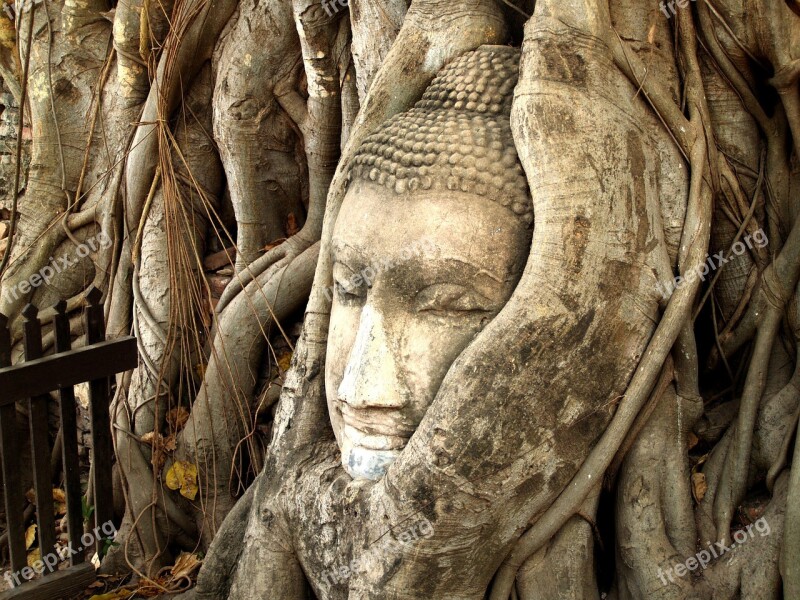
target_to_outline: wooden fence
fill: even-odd
[[[101,292],[93,287],[87,294],[83,315],[87,339],[84,347],[72,351],[66,301],[55,305],[54,331],[55,354],[43,356],[42,327],[37,308],[32,305],[25,306],[23,329],[24,361],[11,367],[11,341],[7,318],[0,314],[0,446],[11,573],[16,574],[21,585],[0,595],[0,599],[40,600],[71,597],[95,580],[94,566],[85,562],[84,515],[79,467],[77,416],[74,386],[88,381],[92,447],[92,479],[94,532],[111,522],[113,515],[112,488],[112,470],[113,452],[109,411],[111,375],[136,368],[138,357],[135,337],[106,340]],[[52,400],[50,392],[58,392],[67,521],[70,547],[81,552],[70,552],[70,566],[59,570],[54,563],[56,555],[56,534],[51,465],[52,450],[48,429],[48,407]],[[28,417],[39,546],[42,559],[49,558],[43,566],[42,576],[27,582],[22,575],[32,573],[27,563],[24,510],[26,503],[19,449],[25,432],[17,430],[17,402],[27,402]],[[98,550],[104,541],[89,534]]]

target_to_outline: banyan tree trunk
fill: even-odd
[[[187,598],[369,598],[800,598],[799,338],[800,217],[800,4],[795,0],[349,0],[132,0],[39,0],[18,3],[0,15],[0,76],[3,80],[0,223],[0,312],[11,318],[15,358],[21,354],[19,316],[25,304],[67,299],[75,341],[82,337],[79,310],[83,290],[94,284],[104,291],[109,334],[138,336],[140,366],[118,378],[113,407],[120,534],[102,568],[152,577],[184,551],[206,553],[197,586]],[[351,225],[338,218],[358,153],[369,136],[413,108],[439,72],[456,58],[485,46],[520,56],[506,145],[520,160],[535,216],[526,266],[508,302],[455,359],[401,456],[378,481],[354,480],[345,472],[328,411],[325,374],[332,305],[334,228]],[[420,523],[431,528],[411,544],[375,545]],[[167,485],[175,464],[196,474],[188,490]],[[342,577],[326,576],[351,563],[364,566]],[[81,245],[92,250],[71,263]]]

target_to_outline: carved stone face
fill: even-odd
[[[458,191],[416,191],[397,194],[369,181],[355,180],[347,191],[335,228],[332,243],[334,287],[326,366],[326,389],[329,411],[345,469],[355,478],[379,479],[400,453],[423,418],[451,364],[477,334],[504,306],[516,285],[530,250],[531,229],[508,209],[488,198]]]

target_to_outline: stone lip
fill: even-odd
[[[374,432],[370,433],[354,425],[352,421],[345,419],[344,434],[352,441],[354,445],[370,450],[378,450],[382,451],[401,450],[408,442],[409,437],[404,437],[393,434],[377,433]],[[390,429],[389,427],[381,426],[380,429]]]

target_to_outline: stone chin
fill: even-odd
[[[350,181],[339,211],[330,246],[333,283],[325,365],[326,402],[345,471],[356,480],[380,480],[403,451],[431,405],[451,365],[510,299],[530,252],[533,208],[527,181],[516,152],[509,118],[520,53],[509,47],[484,47],[452,61],[433,81],[415,108],[387,121],[362,143],[351,165]]]
[[[344,439],[342,445],[342,465],[351,477],[358,479],[378,480],[384,476],[389,467],[400,455],[403,450],[377,450],[354,446],[350,440]]]

